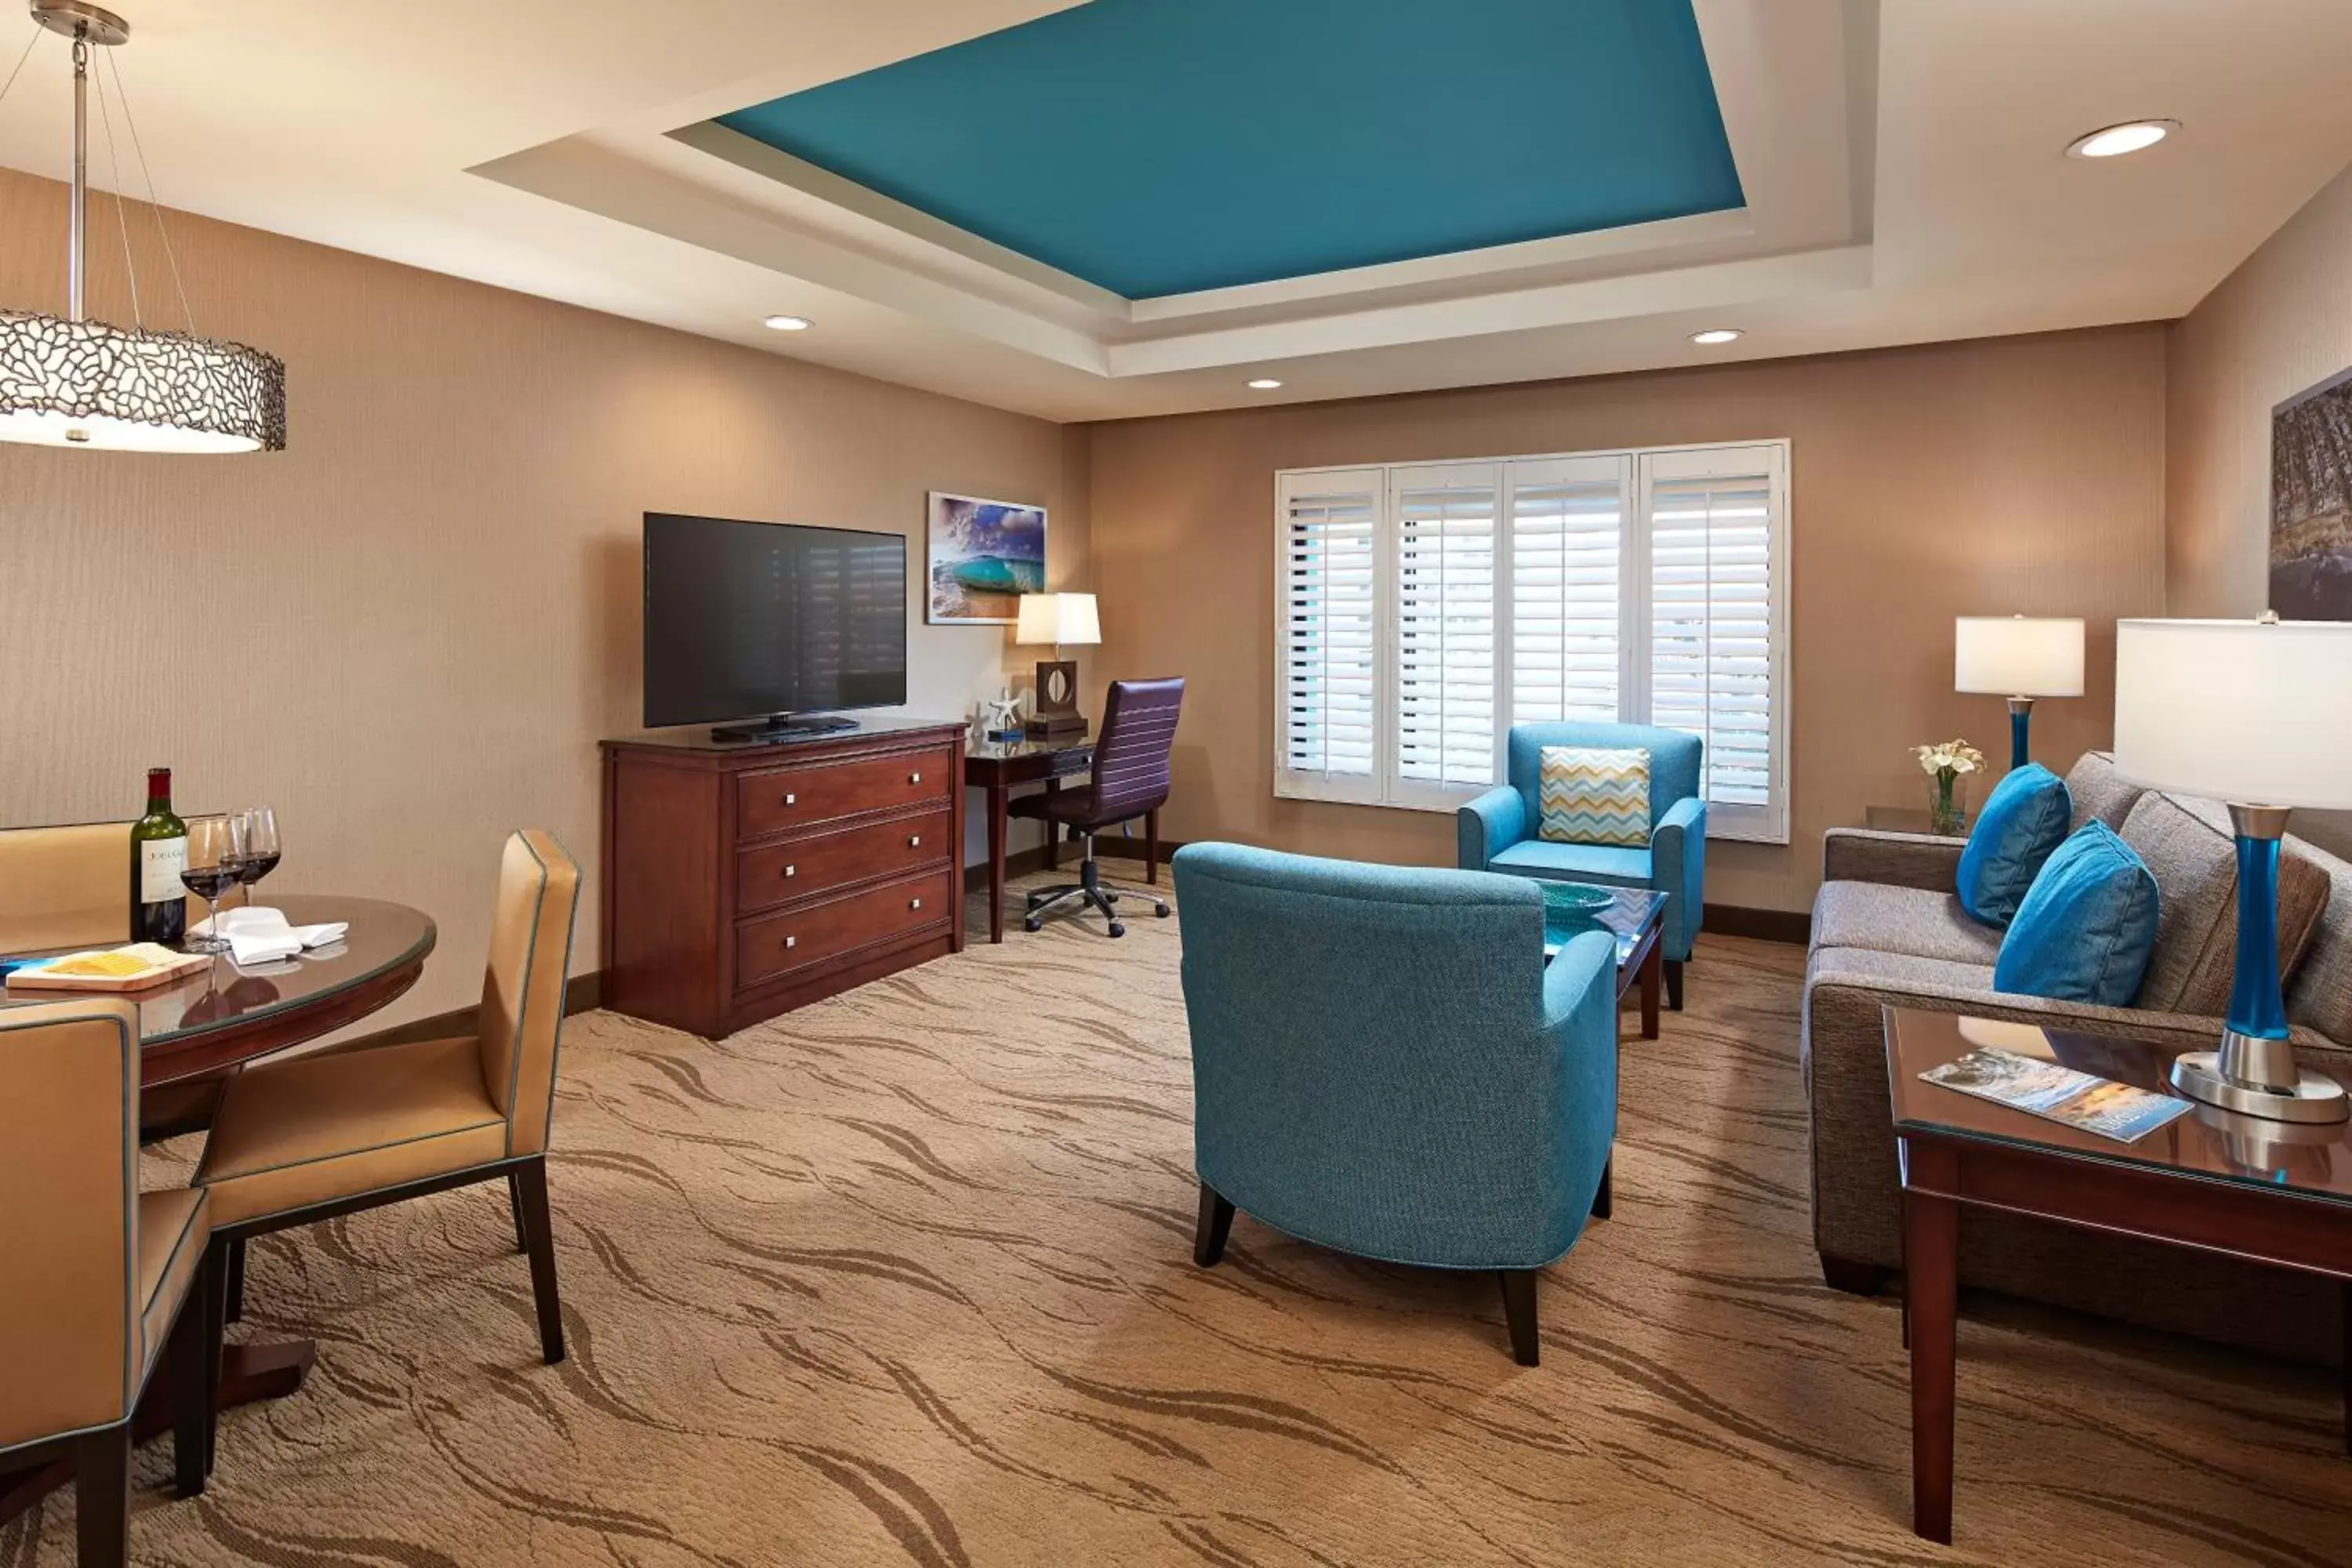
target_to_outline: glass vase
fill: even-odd
[[[1938,836],[1961,837],[1967,833],[1967,795],[1965,775],[1948,770],[1929,775],[1927,782],[1927,802],[1931,833]]]

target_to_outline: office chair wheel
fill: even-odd
[[[1036,933],[1042,931],[1042,920],[1034,915],[1024,918],[1024,928],[1029,933]]]
[[[1125,933],[1125,925],[1115,921],[1108,925],[1108,935],[1113,938],[1122,937]]]
[[[1161,903],[1155,906],[1155,914],[1157,918],[1165,919],[1170,917],[1171,910],[1166,904]]]

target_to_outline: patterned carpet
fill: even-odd
[[[299,1396],[228,1416],[212,1490],[188,1504],[161,1494],[168,1443],[144,1453],[132,1541],[142,1562],[174,1564],[915,1564],[1834,1563],[2315,1564],[2352,1563],[2352,1480],[2326,1377],[2170,1346],[1964,1323],[1957,1551],[1907,1533],[1907,1388],[1895,1307],[1827,1292],[1808,1247],[1796,1036],[1798,950],[1708,939],[1691,972],[1691,1011],[1626,1049],[1616,1207],[1543,1282],[1544,1366],[1511,1363],[1492,1281],[1351,1262],[1240,1220],[1224,1266],[1193,1268],[1186,1045],[1176,970],[1181,921],[1138,919],[1119,943],[1068,926],[965,953],[713,1045],[603,1014],[576,1020],[566,1036],[552,1179],[572,1360],[538,1365],[525,1267],[511,1252],[503,1193],[483,1187],[338,1222],[257,1247],[246,1337],[314,1336],[320,1366]],[[70,1562],[70,1493],[0,1534],[4,1568]]]

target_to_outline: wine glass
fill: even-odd
[[[184,887],[206,900],[209,910],[208,936],[188,935],[184,944],[187,952],[216,953],[229,950],[230,943],[220,934],[219,897],[238,881],[244,858],[244,819],[241,814],[200,817],[188,820],[186,859],[181,875]]]
[[[278,866],[281,857],[280,841],[272,809],[267,805],[249,808],[241,814],[244,821],[244,842],[237,879],[248,889],[244,902],[249,907],[252,902],[251,889]]]

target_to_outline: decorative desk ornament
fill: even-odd
[[[1955,691],[1965,694],[2004,695],[2009,700],[2012,745],[2011,769],[2021,767],[2029,762],[2029,732],[2032,704],[2036,697],[2080,697],[2084,692],[2084,623],[2079,618],[2019,616],[1964,616],[1956,618]]]
[[[87,131],[92,47],[123,45],[130,34],[127,21],[84,0],[31,0],[30,13],[39,26],[71,39],[73,107],[68,216],[66,316],[0,308],[0,440],[64,447],[180,453],[224,453],[285,447],[285,367],[276,357],[240,343],[198,337],[150,175],[145,181],[186,332],[148,327],[142,317],[135,271],[130,272],[133,325],[127,329],[88,319],[85,304],[88,217]],[[143,174],[146,162],[121,92],[120,73],[110,65],[117,102]],[[131,258],[127,216],[122,227],[127,271]],[[100,77],[100,109],[111,123]]]
[[[1037,737],[1067,737],[1086,734],[1089,724],[1076,710],[1076,665],[1059,657],[1064,645],[1092,646],[1100,642],[1096,596],[1089,593],[1028,594],[1021,599],[1014,641],[1026,645],[1054,644],[1055,658],[1038,662],[1028,734]]]
[[[2217,1050],[2182,1054],[2171,1068],[2171,1085],[2184,1095],[2227,1110],[2283,1121],[2336,1123],[2347,1118],[2346,1092],[2335,1079],[2299,1068],[2289,1037],[2277,952],[2279,844],[2291,808],[2352,808],[2352,622],[2282,622],[2269,613],[2254,621],[2126,619],[2118,622],[2115,748],[2116,770],[2137,784],[2227,802],[2237,837],[2238,900],[2235,976],[2224,1030]]]
[[[1024,729],[1019,713],[1020,699],[1006,687],[997,698],[982,700],[984,739],[992,742],[1017,741],[1024,737]]]
[[[1951,837],[1965,836],[1967,829],[1966,776],[1983,770],[1986,762],[1981,752],[1965,741],[1958,738],[1945,742],[1914,747],[1914,753],[1927,776],[1928,806],[1933,834]]]

